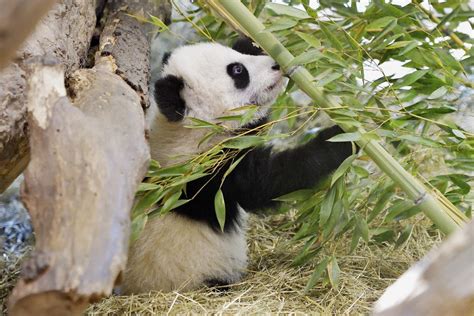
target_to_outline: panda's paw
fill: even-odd
[[[319,133],[316,139],[317,147],[318,150],[326,151],[326,155],[329,159],[333,159],[333,161],[337,166],[341,163],[348,157],[358,152],[359,148],[356,143],[348,142],[333,142],[327,141],[335,136],[345,132],[338,126],[336,125],[323,130]]]
[[[231,287],[231,282],[225,280],[217,279],[209,279],[204,282],[205,286],[217,292],[226,292],[230,291]]]

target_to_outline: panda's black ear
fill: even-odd
[[[184,86],[184,80],[172,75],[168,75],[165,77],[160,79],[155,82],[155,90],[154,94],[156,102],[161,113],[170,121],[175,122],[179,121],[183,119],[185,113],[186,107],[185,101],[181,98],[180,93]]]
[[[170,56],[171,56],[171,52],[168,52],[164,53],[162,60],[162,65],[166,65]]]
[[[263,55],[265,54],[263,50],[255,44],[252,40],[247,37],[240,37],[234,44],[231,48],[243,54],[252,55]]]

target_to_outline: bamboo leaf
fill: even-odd
[[[452,134],[458,138],[462,139],[466,139],[466,138],[465,134],[461,131],[457,129],[451,129]]]
[[[378,227],[370,230],[371,239],[378,243],[388,242],[392,242],[394,241],[395,233],[392,228],[384,227]]]
[[[315,48],[319,48],[321,47],[321,43],[315,36],[305,33],[296,31],[298,32],[294,32],[307,43],[313,47]]]
[[[343,50],[343,47],[340,41],[334,36],[333,31],[328,29],[323,22],[320,22],[319,25],[322,31],[325,36],[335,48],[341,51]]]
[[[263,144],[263,140],[261,137],[257,136],[241,136],[239,137],[230,139],[226,141],[223,145],[225,148],[238,149],[243,149],[256,146]]]
[[[274,3],[268,3],[265,7],[274,13],[278,16],[283,15],[285,15],[299,19],[303,19],[310,18],[310,17],[306,12],[293,7],[292,6]]]
[[[387,187],[387,188],[383,190],[379,199],[370,213],[369,212],[368,220],[367,220],[369,223],[383,210],[390,199],[395,193],[395,186],[392,184]]]
[[[353,165],[351,166],[354,171],[359,177],[360,179],[369,177],[370,174],[369,171],[368,171],[362,167],[355,165]]]
[[[289,65],[289,67],[297,65],[302,65],[314,62],[322,58],[323,54],[318,50],[313,49],[306,52],[294,58]]]
[[[247,154],[244,154],[231,164],[231,165],[226,171],[224,174],[223,179],[222,183],[226,177],[233,171],[246,155]]]
[[[266,28],[266,31],[271,32],[273,32],[285,30],[295,27],[297,25],[297,21],[294,20],[289,18],[284,17],[273,21],[273,22],[270,26]]]
[[[387,16],[380,18],[372,22],[366,26],[366,30],[369,32],[380,32],[385,27],[395,20],[397,20],[395,17],[391,16]]]
[[[413,202],[410,201],[400,200],[396,202],[392,205],[394,206],[390,207],[384,220],[385,223],[393,221],[398,215],[404,212],[409,210],[414,207]]]
[[[347,171],[357,156],[358,155],[354,154],[345,159],[342,163],[334,173],[332,177],[331,184],[332,187],[336,181],[347,172]]]
[[[155,190],[159,189],[160,187],[159,185],[152,183],[140,183],[139,187],[138,188],[137,192],[141,192]]]
[[[159,18],[150,14],[151,23],[160,28],[160,32],[166,30],[168,30],[168,26]]]
[[[160,214],[165,214],[171,210],[179,206],[180,205],[185,204],[182,202],[178,203],[178,201],[182,193],[181,190],[179,190],[166,199],[165,203],[164,204],[161,208],[160,210]]]
[[[379,44],[379,43],[386,39],[387,36],[389,32],[391,32],[397,25],[397,19],[393,20],[386,26],[384,28],[371,42],[369,45],[373,50],[377,50],[381,48],[376,46],[380,45]]]
[[[399,139],[406,140],[413,143],[420,144],[430,147],[436,148],[439,147],[443,147],[443,144],[442,144],[438,142],[424,137],[413,135],[402,135],[398,137]]]
[[[159,201],[163,196],[163,189],[161,186],[160,189],[147,192],[143,197],[139,198],[139,199],[132,212],[132,217],[138,216],[141,215],[148,209]]]
[[[191,170],[191,166],[186,164],[184,165],[178,165],[160,169],[160,170],[151,173],[151,176],[156,177],[163,177],[178,176],[183,175],[190,172]]]
[[[330,259],[329,257],[326,257],[317,265],[312,274],[305,288],[305,293],[312,289],[321,278],[327,266]]]
[[[412,233],[413,229],[413,225],[409,224],[403,230],[399,237],[395,243],[395,246],[398,247],[402,246],[410,237]]]
[[[320,217],[319,226],[320,228],[324,227],[324,226],[328,220],[331,214],[332,209],[335,201],[336,191],[337,190],[336,186],[332,186],[326,195],[323,201],[321,206]]]
[[[221,189],[219,189],[216,194],[215,196],[214,203],[216,216],[218,220],[218,222],[222,231],[224,231],[226,216],[226,211],[224,197],[223,193]]]
[[[332,256],[331,260],[327,266],[327,269],[330,282],[333,287],[333,288],[337,288],[339,283],[340,272],[340,268],[339,267],[336,259],[335,256]]]
[[[343,142],[356,141],[360,140],[362,136],[360,133],[361,132],[355,132],[351,133],[344,133],[334,136],[327,140],[327,141],[332,142]]]
[[[404,49],[400,51],[399,56],[402,56],[406,54],[418,46],[418,42],[416,41],[411,41]]]
[[[359,216],[357,216],[357,219],[356,224],[361,236],[364,240],[364,241],[368,243],[369,241],[369,230],[367,222],[362,218]]]
[[[133,219],[132,221],[131,230],[131,234],[130,238],[131,242],[137,240],[141,232],[145,226],[149,217],[144,214],[141,214]]]
[[[334,203],[333,207],[331,211],[330,217],[323,229],[323,238],[327,238],[333,233],[336,226],[336,225],[340,219],[343,212],[344,206],[344,204],[342,199],[336,199]],[[342,181],[338,182],[342,184]]]
[[[308,199],[313,195],[314,195],[314,191],[309,189],[303,189],[301,190],[295,191],[285,195],[279,197],[274,199],[275,201],[290,202],[300,201],[304,201]]]
[[[431,93],[429,97],[428,95],[428,99],[433,100],[433,99],[437,99],[445,95],[447,92],[448,91],[446,87],[444,86],[442,86]]]
[[[397,83],[393,86],[394,89],[398,89],[402,87],[409,86],[411,85],[420,79],[424,76],[430,71],[428,70],[419,70],[405,76]]]
[[[354,249],[355,250],[359,243],[360,237],[361,239],[361,234],[358,228],[356,228],[353,232],[351,240],[351,244],[350,248],[349,253],[353,253]]]
[[[196,173],[194,174],[186,175],[174,181],[170,184],[170,187],[176,186],[180,186],[184,184],[198,179],[204,177],[208,175],[207,173]]]
[[[336,80],[343,76],[343,74],[335,72],[332,72],[332,73],[328,75],[321,79],[322,80],[317,81],[316,86],[321,87],[323,87],[332,82],[335,80]]]

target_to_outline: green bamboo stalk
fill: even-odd
[[[266,31],[264,26],[239,0],[207,0],[206,3],[233,26],[248,35],[270,55],[294,81],[298,87],[323,108],[329,108],[340,107],[337,101],[325,94],[322,88],[314,85],[312,75],[303,66],[290,66],[294,57],[278,40],[271,32]],[[398,185],[405,191],[408,196],[424,213],[444,234],[449,234],[458,229],[464,218],[461,212],[451,205],[458,217],[453,218],[448,215],[443,206],[426,188],[422,183],[409,173],[377,142],[363,136],[357,143],[378,166],[383,171]],[[342,124],[338,124],[346,131],[354,131],[353,127]],[[364,129],[358,129],[361,134],[365,134]]]

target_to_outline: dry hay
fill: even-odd
[[[8,296],[13,288],[20,273],[21,263],[24,257],[25,257],[25,253],[21,253],[17,256],[12,254],[7,255],[0,252],[0,315],[7,315],[6,310],[7,300]],[[26,248],[25,251],[29,251]]]
[[[430,223],[424,219],[416,224],[411,238],[403,247],[395,249],[391,246],[375,245],[360,245],[351,255],[346,254],[351,240],[341,240],[325,250],[327,254],[336,254],[341,271],[338,289],[333,289],[327,284],[320,284],[307,294],[303,292],[315,266],[293,267],[291,263],[298,253],[301,245],[289,245],[288,242],[292,235],[293,231],[272,231],[280,224],[293,219],[286,215],[263,218],[253,218],[249,238],[251,263],[247,276],[241,283],[231,286],[229,291],[205,288],[196,291],[165,293],[158,292],[129,296],[113,296],[91,306],[87,312],[91,315],[126,315],[135,314],[144,315],[169,313],[174,314],[238,314],[274,314],[279,313],[306,314],[310,313],[341,314],[368,313],[371,309],[372,304],[392,282],[406,270],[413,263],[418,260],[432,247],[440,241],[440,236],[436,233],[430,237],[427,227]]]
[[[288,243],[293,233],[291,229],[274,231],[279,225],[293,219],[290,215],[263,217],[252,217],[251,230],[249,235],[250,253],[250,266],[247,276],[241,283],[233,285],[228,291],[205,288],[193,292],[153,293],[129,296],[112,296],[90,307],[87,313],[91,315],[126,315],[135,314],[144,315],[169,313],[174,314],[187,314],[192,313],[201,314],[214,313],[218,314],[281,313],[306,314],[312,313],[341,314],[368,313],[373,303],[391,283],[413,263],[418,260],[434,245],[440,241],[440,236],[436,233],[431,237],[427,229],[430,224],[426,219],[417,222],[411,238],[403,247],[395,249],[391,246],[372,244],[368,245],[362,244],[351,255],[346,254],[351,240],[343,239],[325,249],[326,254],[336,254],[341,271],[339,287],[333,290],[329,284],[319,284],[309,293],[304,293],[305,285],[312,273],[314,266],[294,267],[291,262],[299,252],[301,245]],[[6,298],[14,283],[20,267],[18,260],[8,262],[0,260],[0,315],[5,313]]]

